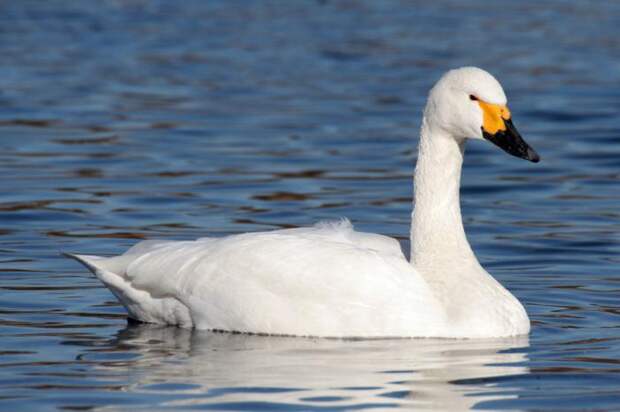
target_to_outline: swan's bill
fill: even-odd
[[[536,151],[525,142],[513,124],[511,118],[511,114],[507,106],[492,104],[480,100],[478,101],[483,113],[483,124],[481,128],[484,138],[490,141],[505,151],[510,154],[536,163],[541,159]]]

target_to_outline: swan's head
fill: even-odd
[[[512,123],[511,114],[507,106],[507,99],[499,82],[489,73],[481,69],[473,67],[464,67],[447,72],[436,84],[431,91],[425,113],[426,122],[432,127],[443,131],[457,139],[471,138],[488,140],[512,155],[535,162],[540,160],[539,156],[522,138]]]

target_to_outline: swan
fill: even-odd
[[[112,257],[68,254],[94,273],[125,307],[130,317],[141,322],[175,325],[186,328],[260,334],[343,338],[416,337],[459,338],[490,338],[526,335],[530,330],[530,321],[521,303],[480,265],[467,240],[462,221],[459,196],[462,163],[467,138],[488,140],[510,154],[534,162],[539,162],[539,156],[522,138],[513,125],[505,94],[499,82],[489,72],[473,67],[464,67],[446,72],[431,89],[423,115],[414,180],[414,206],[412,214],[410,262],[405,258],[397,240],[382,235],[355,231],[348,220],[322,223],[309,227],[240,234],[219,238],[200,238],[194,241],[145,240],[135,245],[121,255]]]

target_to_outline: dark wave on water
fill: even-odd
[[[620,408],[620,303],[620,116],[618,19],[620,8],[615,2],[553,1],[549,2],[371,1],[105,1],[0,3],[0,175],[0,406],[1,410],[184,409],[247,410],[344,410],[410,408],[441,410],[611,410]],[[408,250],[411,180],[420,115],[428,90],[444,70],[463,65],[478,65],[497,75],[507,91],[515,124],[543,159],[537,166],[510,157],[481,141],[468,144],[462,188],[463,213],[469,238],[482,263],[525,304],[534,324],[530,338],[493,341],[384,340],[365,341],[276,338],[186,331],[181,329],[127,324],[124,310],[99,282],[60,253],[64,251],[115,255],[140,239],[184,239],[305,225],[346,216],[360,229],[396,236]]]

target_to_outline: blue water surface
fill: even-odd
[[[548,1],[266,1],[98,1],[17,1],[0,3],[0,272],[0,409],[8,411],[95,410],[345,410],[410,408],[440,410],[620,410],[620,62],[620,4],[616,2]],[[469,240],[484,266],[525,304],[534,326],[530,337],[485,341],[397,340],[353,341],[231,335],[127,323],[125,312],[110,292],[80,266],[58,254],[63,251],[116,255],[142,238],[188,239],[311,224],[326,219],[350,218],[358,229],[397,237],[408,250],[413,165],[421,112],[429,89],[444,70],[464,65],[477,65],[494,73],[505,87],[516,127],[541,155],[542,163],[532,164],[509,156],[486,142],[471,142],[467,148],[462,191],[463,212]]]

